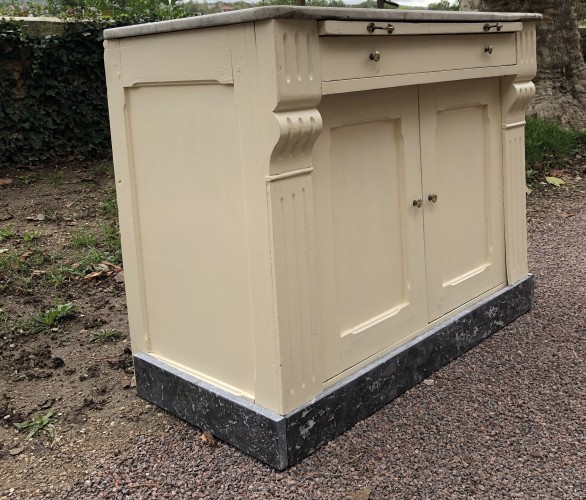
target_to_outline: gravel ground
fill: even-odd
[[[140,410],[143,417],[128,420],[126,431],[113,434],[114,441],[103,450],[78,447],[81,472],[73,482],[50,480],[36,491],[35,498],[215,498],[352,498],[356,499],[429,498],[586,498],[586,180],[576,179],[563,188],[544,188],[531,195],[529,204],[530,268],[536,276],[536,304],[532,311],[435,374],[432,383],[417,386],[289,470],[278,473],[222,442],[213,447],[202,441],[200,432],[141,401],[121,412],[122,419]],[[43,461],[48,475],[55,475],[49,454]]]

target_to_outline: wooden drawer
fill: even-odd
[[[514,33],[433,35],[417,36],[320,36],[320,52],[322,81],[330,81],[455,70],[516,65],[516,42]],[[369,57],[377,52],[381,59],[377,62]]]

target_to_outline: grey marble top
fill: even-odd
[[[538,20],[543,17],[539,14],[431,11],[427,10],[371,9],[316,7],[286,6],[267,6],[214,14],[108,29],[104,31],[104,38],[109,39],[122,38],[219,26],[273,19],[337,20],[356,21],[363,21],[367,20],[378,21],[431,22],[497,22]]]

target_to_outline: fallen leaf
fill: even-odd
[[[9,451],[10,455],[15,456],[23,452],[24,451],[24,447],[17,447],[10,450]]]
[[[373,491],[369,488],[365,488],[355,493],[350,495],[347,500],[367,500],[369,499],[372,492]]]
[[[435,380],[431,379],[426,379],[422,382],[426,385],[430,386],[435,384]]]
[[[561,212],[560,215],[563,218],[568,218],[576,215],[576,210],[572,209],[564,212]]]
[[[134,388],[135,386],[136,388],[136,376],[133,376],[131,379],[130,383],[130,387]]]
[[[217,446],[217,442],[212,433],[208,431],[204,431],[201,437],[202,442],[206,443],[210,446],[212,447],[216,447]]]
[[[13,179],[7,178],[0,178],[0,186],[5,186],[10,185],[13,183]]]
[[[565,184],[565,181],[557,177],[549,176],[547,177],[545,177],[546,182],[555,186],[558,187]]]
[[[10,249],[0,249],[0,254],[7,253],[9,250]]]
[[[37,214],[37,215],[26,217],[26,220],[29,221],[38,221],[40,222],[45,220],[46,218],[47,217],[43,214]]]
[[[27,251],[20,255],[21,259],[26,260],[33,255],[33,252],[31,251]]]
[[[85,276],[84,277],[85,280],[89,280],[99,278],[104,276],[108,276],[110,273],[107,271],[95,271],[97,272],[93,272]]]

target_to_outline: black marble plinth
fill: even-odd
[[[530,275],[521,281],[472,306],[335,384],[318,397],[284,416],[279,415],[185,373],[144,353],[137,353],[134,357],[138,395],[203,430],[210,431],[216,436],[279,470],[294,464],[378,409],[529,310],[533,302],[533,277]]]

